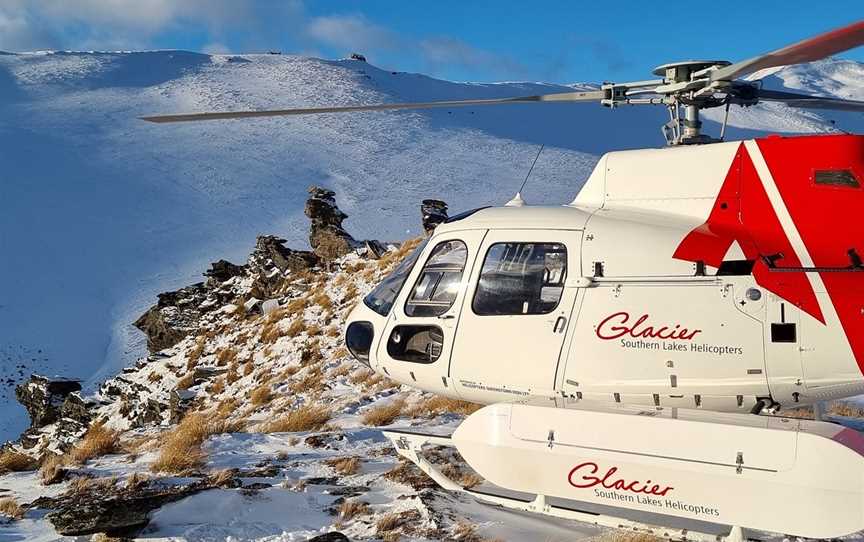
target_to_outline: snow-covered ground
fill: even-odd
[[[173,51],[126,53],[54,53],[0,54],[0,331],[0,360],[3,369],[0,390],[0,440],[12,437],[25,426],[24,411],[14,404],[12,384],[31,371],[79,376],[93,383],[110,375],[143,352],[143,336],[129,325],[161,292],[196,281],[207,262],[218,257],[238,259],[248,252],[256,233],[279,233],[297,248],[306,244],[302,207],[307,185],[318,184],[336,189],[340,205],[351,217],[345,225],[360,237],[400,239],[417,232],[416,205],[425,196],[450,201],[452,211],[507,201],[523,178],[540,144],[547,145],[524,192],[529,202],[567,202],[573,196],[601,153],[612,149],[662,145],[658,128],[666,112],[648,107],[608,111],[596,105],[541,104],[412,112],[375,113],[164,126],[137,121],[139,115],[176,112],[507,96],[568,90],[568,86],[539,83],[470,84],[437,80],[422,75],[385,71],[359,61],[331,61],[284,55],[210,55]],[[798,112],[770,104],[732,115],[731,137],[751,136],[759,130],[789,132],[845,129],[862,131],[862,122],[848,114]],[[855,62],[825,61],[812,66],[782,69],[770,74],[769,84],[861,99],[864,68]]]

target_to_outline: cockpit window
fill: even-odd
[[[860,188],[860,184],[854,174],[851,170],[841,170],[816,170],[814,174],[814,184],[821,185],[854,188]]]
[[[567,252],[564,244],[554,243],[511,243],[494,243],[487,253],[476,289],[472,306],[476,315],[508,315],[547,314],[556,308],[563,292],[567,271]]]
[[[393,272],[389,275],[364,298],[364,303],[371,309],[382,316],[388,315],[406,280],[428,242],[428,238],[422,242],[395,268]]]
[[[439,243],[432,251],[405,305],[406,316],[421,317],[439,316],[448,311],[456,299],[459,289],[468,254],[466,244],[459,240],[452,240]]]

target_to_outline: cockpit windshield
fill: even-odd
[[[389,275],[371,292],[364,298],[364,302],[370,309],[383,316],[387,316],[391,309],[408,276],[416,263],[421,253],[428,242],[428,238],[422,242],[397,266],[393,272]]]

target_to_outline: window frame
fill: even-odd
[[[465,278],[465,273],[468,266],[468,262],[470,254],[470,250],[467,243],[463,240],[457,237],[448,239],[444,239],[436,243],[431,249],[427,258],[419,268],[418,274],[407,294],[405,301],[402,306],[403,314],[408,318],[437,318],[445,314],[452,309],[459,297]],[[456,269],[446,269],[440,270],[441,276],[435,284],[428,301],[412,302],[416,289],[426,274],[426,269],[436,250],[441,246],[445,244],[459,242],[465,250],[465,259],[459,271],[459,289],[453,298],[443,311],[437,314],[425,314],[421,315],[409,314],[408,309],[409,305],[429,307],[444,307],[443,303],[430,301],[438,293],[437,289],[445,272],[456,272]],[[415,264],[416,269],[419,261],[419,257]]]
[[[566,287],[566,280],[569,272],[570,264],[569,260],[570,254],[566,243],[559,241],[495,241],[488,246],[483,258],[479,265],[479,269],[473,291],[471,302],[471,311],[475,316],[484,317],[507,316],[542,316],[550,314],[556,311],[559,307],[564,296],[564,291]],[[480,290],[480,282],[483,277],[484,268],[490,253],[495,246],[508,244],[531,245],[560,245],[563,249],[564,273],[561,280],[561,291],[555,304],[547,311],[543,312],[521,313],[512,313],[502,314],[477,312],[475,305],[477,296]]]
[[[418,263],[422,254],[428,245],[430,238],[425,238],[400,262],[395,266],[393,270],[389,273],[367,294],[363,298],[363,302],[365,306],[380,316],[387,318],[397,304],[399,297],[404,289],[404,287]],[[393,300],[384,314],[369,302],[370,297],[389,279],[396,273],[403,264],[407,266],[403,274],[404,277],[399,285],[398,289],[393,290],[394,293]],[[405,260],[412,258],[416,253],[416,258],[408,265],[409,260]]]

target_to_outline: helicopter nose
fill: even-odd
[[[370,367],[369,355],[374,338],[374,327],[372,323],[367,321],[354,321],[349,324],[346,330],[345,337],[346,346],[353,357],[365,365]]]

